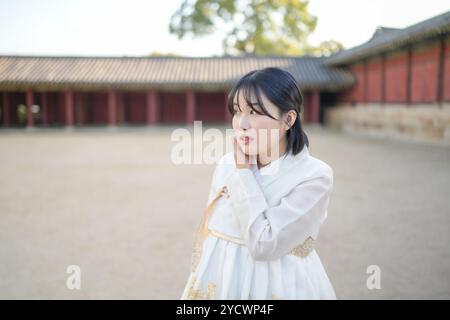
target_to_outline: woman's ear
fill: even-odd
[[[292,127],[295,122],[297,117],[297,113],[293,110],[291,110],[286,113],[285,124],[286,122],[286,130],[288,130]]]

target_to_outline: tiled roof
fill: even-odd
[[[404,46],[416,43],[423,40],[443,35],[450,35],[450,11],[445,13],[403,29],[382,28],[378,30],[370,40],[363,44],[347,50],[341,51],[327,58],[325,63],[330,66],[343,65],[381,53],[391,51]]]
[[[156,89],[181,90],[188,88],[203,90],[225,89],[230,87],[236,80],[251,70],[273,66],[282,68],[292,73],[303,89],[319,88],[320,89],[335,90],[353,85],[353,78],[351,74],[344,70],[323,65],[324,58],[310,57],[258,57],[254,56],[230,57],[85,57],[0,56],[0,90],[13,89],[22,90],[29,86],[36,90],[63,89],[67,87],[84,90],[111,88],[130,90],[155,88]]]

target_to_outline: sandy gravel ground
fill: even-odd
[[[123,128],[116,130],[88,128],[71,131],[56,129],[25,131],[9,129],[0,131],[0,298],[53,299],[134,299],[178,299],[188,277],[192,237],[207,197],[213,165],[173,165],[170,156],[174,143],[170,139],[173,127]],[[329,163],[334,169],[335,186],[329,208],[329,216],[321,231],[317,250],[340,299],[450,298],[450,148],[409,142],[394,141],[334,131],[317,127],[308,127],[311,154]],[[66,286],[66,267],[77,264],[81,269],[81,290],[69,290]],[[369,290],[366,285],[367,271],[369,265],[378,265],[381,271],[381,290]]]

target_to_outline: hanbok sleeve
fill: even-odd
[[[277,259],[287,254],[297,246],[301,244],[322,224],[326,217],[329,198],[333,185],[333,170],[327,165],[311,178],[299,184],[283,197],[278,205],[269,207],[262,190],[250,169],[236,169],[226,181],[230,202],[240,223],[242,236],[254,260],[272,260]]]

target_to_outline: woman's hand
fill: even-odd
[[[252,165],[257,163],[255,162],[257,157],[253,156],[250,156],[244,153],[238,143],[236,137],[233,137],[232,140],[234,156],[235,163],[237,169],[242,169],[244,168],[251,169]]]

